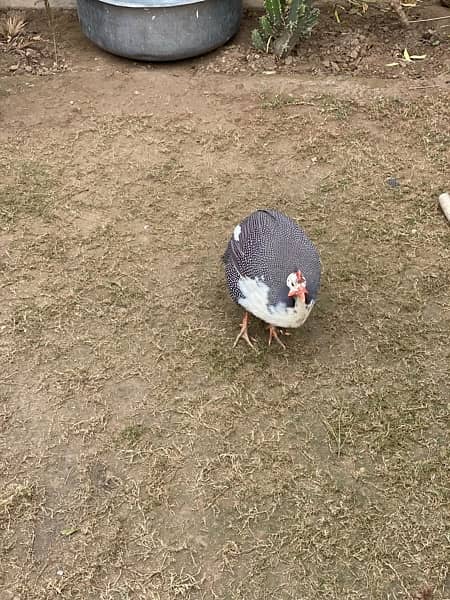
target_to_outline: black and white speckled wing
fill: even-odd
[[[223,258],[228,286],[232,298],[237,304],[242,297],[239,281],[246,277],[262,280],[269,288],[269,305],[274,306],[281,302],[290,307],[294,305],[293,299],[288,297],[287,275],[300,269],[306,279],[308,292],[307,303],[315,300],[319,291],[321,267],[318,251],[302,228],[287,216],[273,210],[258,210],[251,214],[236,227],[230,240]]]

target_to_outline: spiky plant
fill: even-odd
[[[0,37],[2,37],[8,42],[12,40],[18,36],[22,33],[26,25],[26,21],[22,17],[20,13],[10,13],[3,18],[0,22]]]
[[[252,42],[255,48],[267,52],[272,51],[276,56],[283,58],[289,55],[301,39],[309,36],[318,19],[319,13],[318,8],[312,6],[311,0],[264,0],[265,14],[259,19],[259,28],[252,31]]]

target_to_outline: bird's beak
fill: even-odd
[[[307,300],[305,298],[307,291],[306,287],[304,283],[300,283],[296,288],[289,291],[288,294],[289,297],[299,297],[303,303]]]

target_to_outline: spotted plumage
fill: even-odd
[[[271,210],[258,210],[251,214],[235,227],[223,258],[225,266],[226,279],[231,297],[248,312],[275,327],[287,328],[300,326],[307,319],[316,300],[320,285],[321,266],[318,251],[303,229],[290,218],[277,211]],[[301,273],[297,294],[289,295],[288,277],[297,273]],[[302,285],[305,291],[302,295]]]

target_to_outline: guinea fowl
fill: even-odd
[[[227,282],[230,294],[233,300],[245,309],[240,331],[235,341],[235,347],[241,337],[253,348],[248,332],[249,313],[269,324],[269,346],[274,338],[284,349],[284,343],[279,339],[276,328],[295,328],[301,326],[307,319],[315,303],[320,286],[321,266],[319,253],[303,229],[287,216],[275,210],[256,210],[236,226],[223,257]]]

